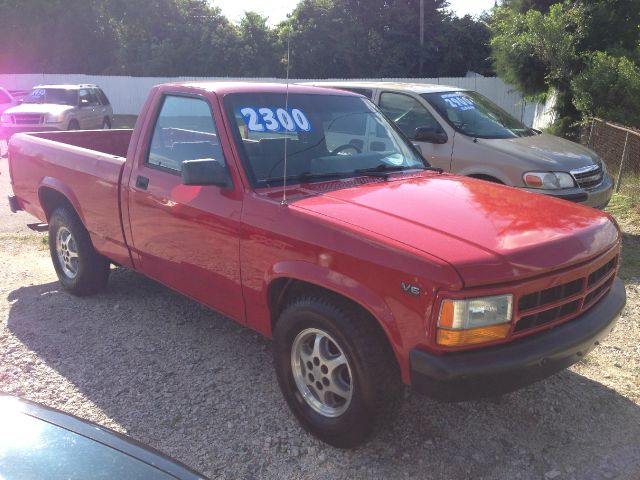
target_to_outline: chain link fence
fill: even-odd
[[[605,162],[607,170],[613,177],[616,183],[616,191],[628,196],[636,202],[640,203],[640,130],[622,126],[597,118],[592,118],[590,123],[584,126],[581,133],[581,143],[594,150]]]

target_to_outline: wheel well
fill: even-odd
[[[494,183],[503,184],[505,183],[495,177],[485,174],[470,174],[469,177],[487,181]]]
[[[347,302],[356,309],[362,312],[364,318],[368,318],[372,327],[383,337],[393,358],[397,361],[396,355],[387,335],[377,319],[365,308],[360,304],[351,299],[332,290],[307,282],[290,278],[279,278],[272,282],[269,288],[269,293],[268,297],[271,316],[271,326],[273,330],[282,311],[290,301],[299,296],[312,294],[326,296],[343,302]]]
[[[40,202],[46,216],[47,222],[54,210],[63,206],[67,207],[73,212],[77,214],[76,210],[66,196],[58,191],[48,187],[44,187],[39,190],[39,196]]]

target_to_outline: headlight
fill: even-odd
[[[63,121],[64,119],[64,113],[60,113],[62,114],[47,114],[46,117],[46,123],[58,123]]]
[[[512,315],[513,296],[509,294],[496,296],[457,300],[445,299],[441,302],[438,320],[437,343],[444,346],[459,346],[477,344],[505,338],[510,330]]]
[[[7,114],[2,114],[0,117],[0,122],[8,124],[13,123],[12,120],[11,115]]]
[[[569,174],[564,172],[527,172],[523,175],[524,183],[530,188],[553,189],[574,188],[575,184],[573,177]]]

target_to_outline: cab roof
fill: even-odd
[[[187,88],[204,92],[212,92],[221,95],[233,93],[277,93],[284,94],[288,91],[292,94],[322,94],[345,95],[350,96],[357,95],[350,92],[328,88],[319,88],[315,86],[289,83],[288,88],[286,83],[264,82],[236,81],[189,81],[164,84],[159,86],[164,90],[171,90],[171,88]]]
[[[314,82],[304,82],[303,85],[307,85],[340,88],[382,89],[386,88],[395,90],[406,91],[419,94],[428,93],[436,93],[458,91],[465,91],[469,89],[459,87],[436,84],[420,83],[408,83],[388,81],[318,81]]]

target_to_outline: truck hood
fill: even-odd
[[[584,146],[556,136],[543,133],[538,135],[508,139],[487,139],[479,140],[501,152],[514,157],[524,159],[535,169],[550,171],[567,171],[582,167],[593,165],[599,161],[597,154]]]
[[[347,188],[322,191],[322,184],[310,185],[302,192],[313,193],[291,203],[291,207],[327,217],[337,222],[345,222],[359,228],[386,237],[391,247],[397,242],[437,257],[453,266],[458,272],[466,286],[486,285],[530,277],[587,260],[611,248],[618,241],[618,230],[608,215],[597,210],[546,196],[470,178],[424,173],[412,177],[372,183]]]
[[[51,104],[29,104],[23,103],[23,104],[10,108],[5,111],[6,114],[26,114],[28,113],[33,114],[60,114],[69,110],[71,110],[76,107],[67,105]]]

